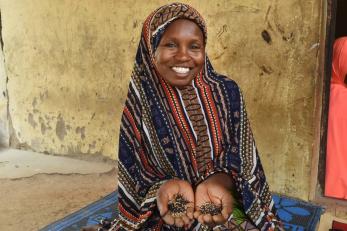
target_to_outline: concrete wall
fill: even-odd
[[[1,6],[4,48],[8,81],[7,87],[10,101],[9,110],[13,128],[11,140],[13,146],[22,147],[41,152],[60,154],[85,153],[91,154],[98,153],[114,158],[116,157],[119,124],[122,107],[125,97],[143,20],[155,8],[167,1],[103,0],[0,0]],[[237,81],[243,90],[253,131],[272,190],[305,199],[308,197],[309,177],[313,137],[313,101],[317,63],[321,9],[320,0],[290,0],[286,1],[272,0],[223,0],[207,1],[209,0],[182,1],[195,6],[206,19],[208,26],[208,53],[216,70],[230,76]]]

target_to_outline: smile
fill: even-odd
[[[172,67],[172,70],[179,74],[186,74],[191,70],[187,67]]]

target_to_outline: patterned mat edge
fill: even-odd
[[[292,197],[287,196],[279,193],[272,193],[273,197],[286,198],[299,202],[309,207],[315,207],[315,210],[313,215],[312,216],[313,218],[308,225],[309,229],[307,230],[313,231],[317,229],[321,216],[325,211],[326,210],[323,206],[318,204],[311,201],[306,201],[298,198]]]
[[[117,197],[118,193],[117,191],[113,191],[113,192],[107,195],[92,203],[87,205],[68,215],[40,229],[39,231],[58,231],[63,229],[66,227],[71,226],[76,223],[84,219],[85,217],[93,215],[93,213],[99,209],[104,208],[102,207],[110,206],[115,203],[118,199]],[[287,198],[301,203],[307,206],[315,208],[314,213],[312,215],[313,219],[308,223],[309,230],[314,230],[314,226],[315,228],[319,222],[321,216],[325,211],[324,207],[314,203],[295,198],[289,197],[288,196],[276,193],[273,193],[274,198],[278,197],[279,198]]]
[[[81,208],[74,212],[40,229],[39,231],[56,231],[60,230],[65,227],[72,225],[77,222],[83,219],[87,216],[91,216],[94,212],[95,211],[106,206],[110,206],[110,205],[114,204],[117,199],[118,192],[117,191],[113,191],[113,192],[86,206]]]

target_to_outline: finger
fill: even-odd
[[[193,219],[194,217],[194,207],[192,203],[190,207],[189,204],[186,211],[186,213],[189,218],[189,219]]]
[[[159,192],[157,196],[157,203],[158,209],[160,213],[160,214],[162,217],[166,215],[168,211],[168,205],[169,199],[168,194],[161,192]]]
[[[205,224],[205,222],[203,218],[203,215],[199,215],[196,219],[197,219],[199,223],[204,224]]]
[[[181,217],[182,219],[185,227],[187,225],[191,222],[191,220],[188,216],[184,215]]]
[[[212,216],[210,214],[207,214],[203,215],[204,224],[206,224],[210,226],[211,224],[212,226],[213,221]]]
[[[181,217],[177,217],[176,219],[175,217],[175,222],[174,223],[176,227],[183,227],[184,225],[184,223]]]
[[[224,206],[221,213],[225,220],[227,220],[231,214],[233,210],[232,206]]]
[[[193,213],[195,219],[199,219],[198,218],[201,214],[200,210],[198,210],[194,211],[194,215]]]
[[[223,217],[227,220],[232,212],[233,210],[233,201],[234,201],[232,196],[231,194],[227,194],[223,196],[221,201],[223,209],[222,207],[222,213]]]
[[[166,224],[170,225],[174,225],[175,221],[174,219],[170,214],[166,214],[166,215],[162,217],[162,218]]]
[[[226,220],[221,214],[217,214],[219,215],[212,216],[213,222],[216,224],[220,225],[225,223],[226,221]]]

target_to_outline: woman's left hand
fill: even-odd
[[[197,186],[195,194],[195,209],[194,216],[200,223],[213,227],[217,225],[220,225],[225,223],[231,214],[233,209],[233,199],[231,191],[233,184],[231,177],[223,173],[216,173],[208,178]],[[203,214],[200,209],[202,205],[207,203],[212,203],[217,206],[222,208],[221,213],[215,215],[207,214]]]
[[[193,189],[191,185],[188,181],[177,179],[172,179],[165,182],[159,189],[157,193],[157,204],[159,212],[162,217],[163,221],[167,224],[172,225],[178,227],[185,227],[189,228],[193,222],[194,200],[194,194]],[[173,215],[169,209],[169,202],[174,200],[176,195],[181,195],[187,202],[186,207],[186,211],[182,214],[177,217],[173,216]]]

